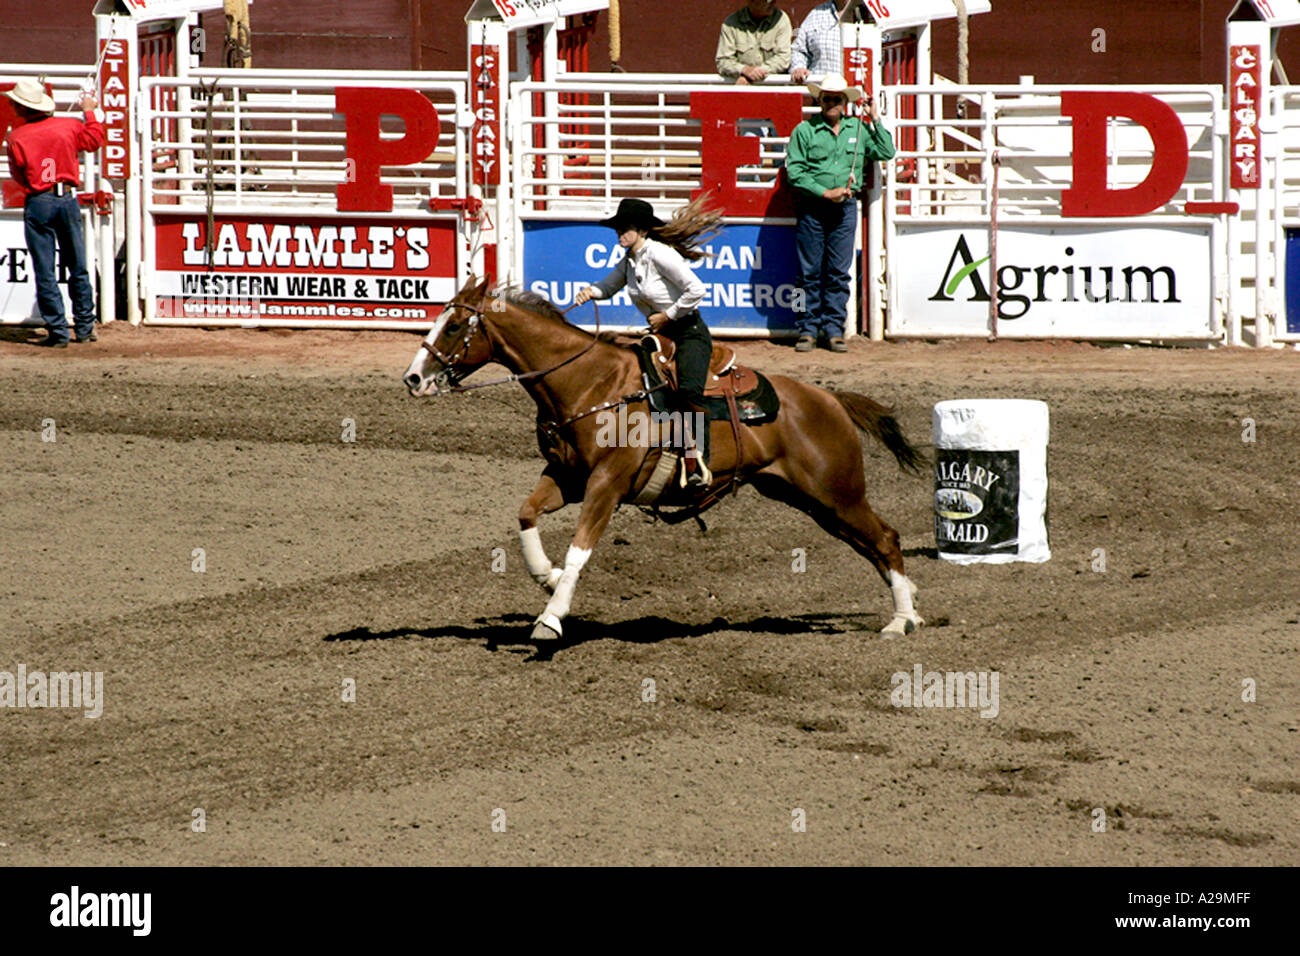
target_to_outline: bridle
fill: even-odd
[[[455,303],[452,307],[465,310],[471,313],[468,323],[469,327],[452,356],[448,356],[426,338],[420,345],[442,366],[450,385],[445,392],[461,392],[503,384],[508,384],[543,377],[579,359],[594,347],[599,340],[600,322],[598,305],[591,299],[595,316],[595,332],[591,341],[585,348],[566,359],[547,369],[511,375],[486,382],[465,385],[459,384],[454,372],[455,366],[467,356],[470,345],[475,335],[481,332],[486,310],[466,303]],[[560,313],[566,314],[578,306],[574,305]]]
[[[421,344],[421,348],[428,351],[441,366],[452,386],[452,390],[459,390],[463,387],[456,383],[454,368],[468,353],[470,345],[480,326],[480,320],[483,316],[483,310],[463,303],[456,303],[454,308],[463,309],[471,313],[468,323],[469,329],[460,341],[455,355],[448,356],[426,337]]]

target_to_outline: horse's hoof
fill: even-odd
[[[918,618],[916,622],[909,618],[897,616],[879,633],[883,639],[892,639],[902,637],[912,633],[916,630],[919,623],[923,623]]]
[[[531,639],[536,642],[551,642],[559,639],[562,634],[562,628],[558,619],[549,615],[537,621],[531,635]]]

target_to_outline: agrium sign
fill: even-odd
[[[999,334],[1007,337],[1130,338],[1193,338],[1204,334],[1210,320],[1210,249],[1205,228],[1199,225],[1034,226],[1020,221],[999,228],[997,269]],[[909,265],[892,274],[900,308],[892,330],[902,335],[986,334],[991,295],[988,232],[982,228],[909,224],[899,229],[890,255]]]

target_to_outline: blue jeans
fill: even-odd
[[[96,319],[95,301],[87,269],[79,204],[74,191],[70,190],[61,197],[50,191],[29,195],[25,203],[24,216],[26,243],[33,262],[39,312],[52,338],[67,341],[69,332],[57,279],[55,254],[57,245],[59,261],[67,274],[77,336],[84,339],[93,333]]]
[[[800,193],[796,199],[796,245],[799,270],[799,286],[805,296],[804,311],[796,313],[798,334],[819,337],[843,337],[854,248],[854,235],[859,203],[852,199],[839,203]]]

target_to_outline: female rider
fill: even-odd
[[[647,318],[651,329],[676,342],[678,389],[673,403],[685,422],[707,421],[703,394],[712,348],[711,334],[696,308],[706,291],[686,260],[698,260],[707,255],[695,247],[705,233],[716,232],[721,216],[717,211],[705,211],[702,198],[679,210],[668,224],[656,217],[650,204],[637,198],[623,198],[614,216],[600,222],[614,229],[627,254],[606,277],[576,293],[575,305],[612,296],[626,285],[632,301]],[[696,491],[708,488],[713,477],[697,449],[695,438],[687,426],[683,442],[686,485]]]

